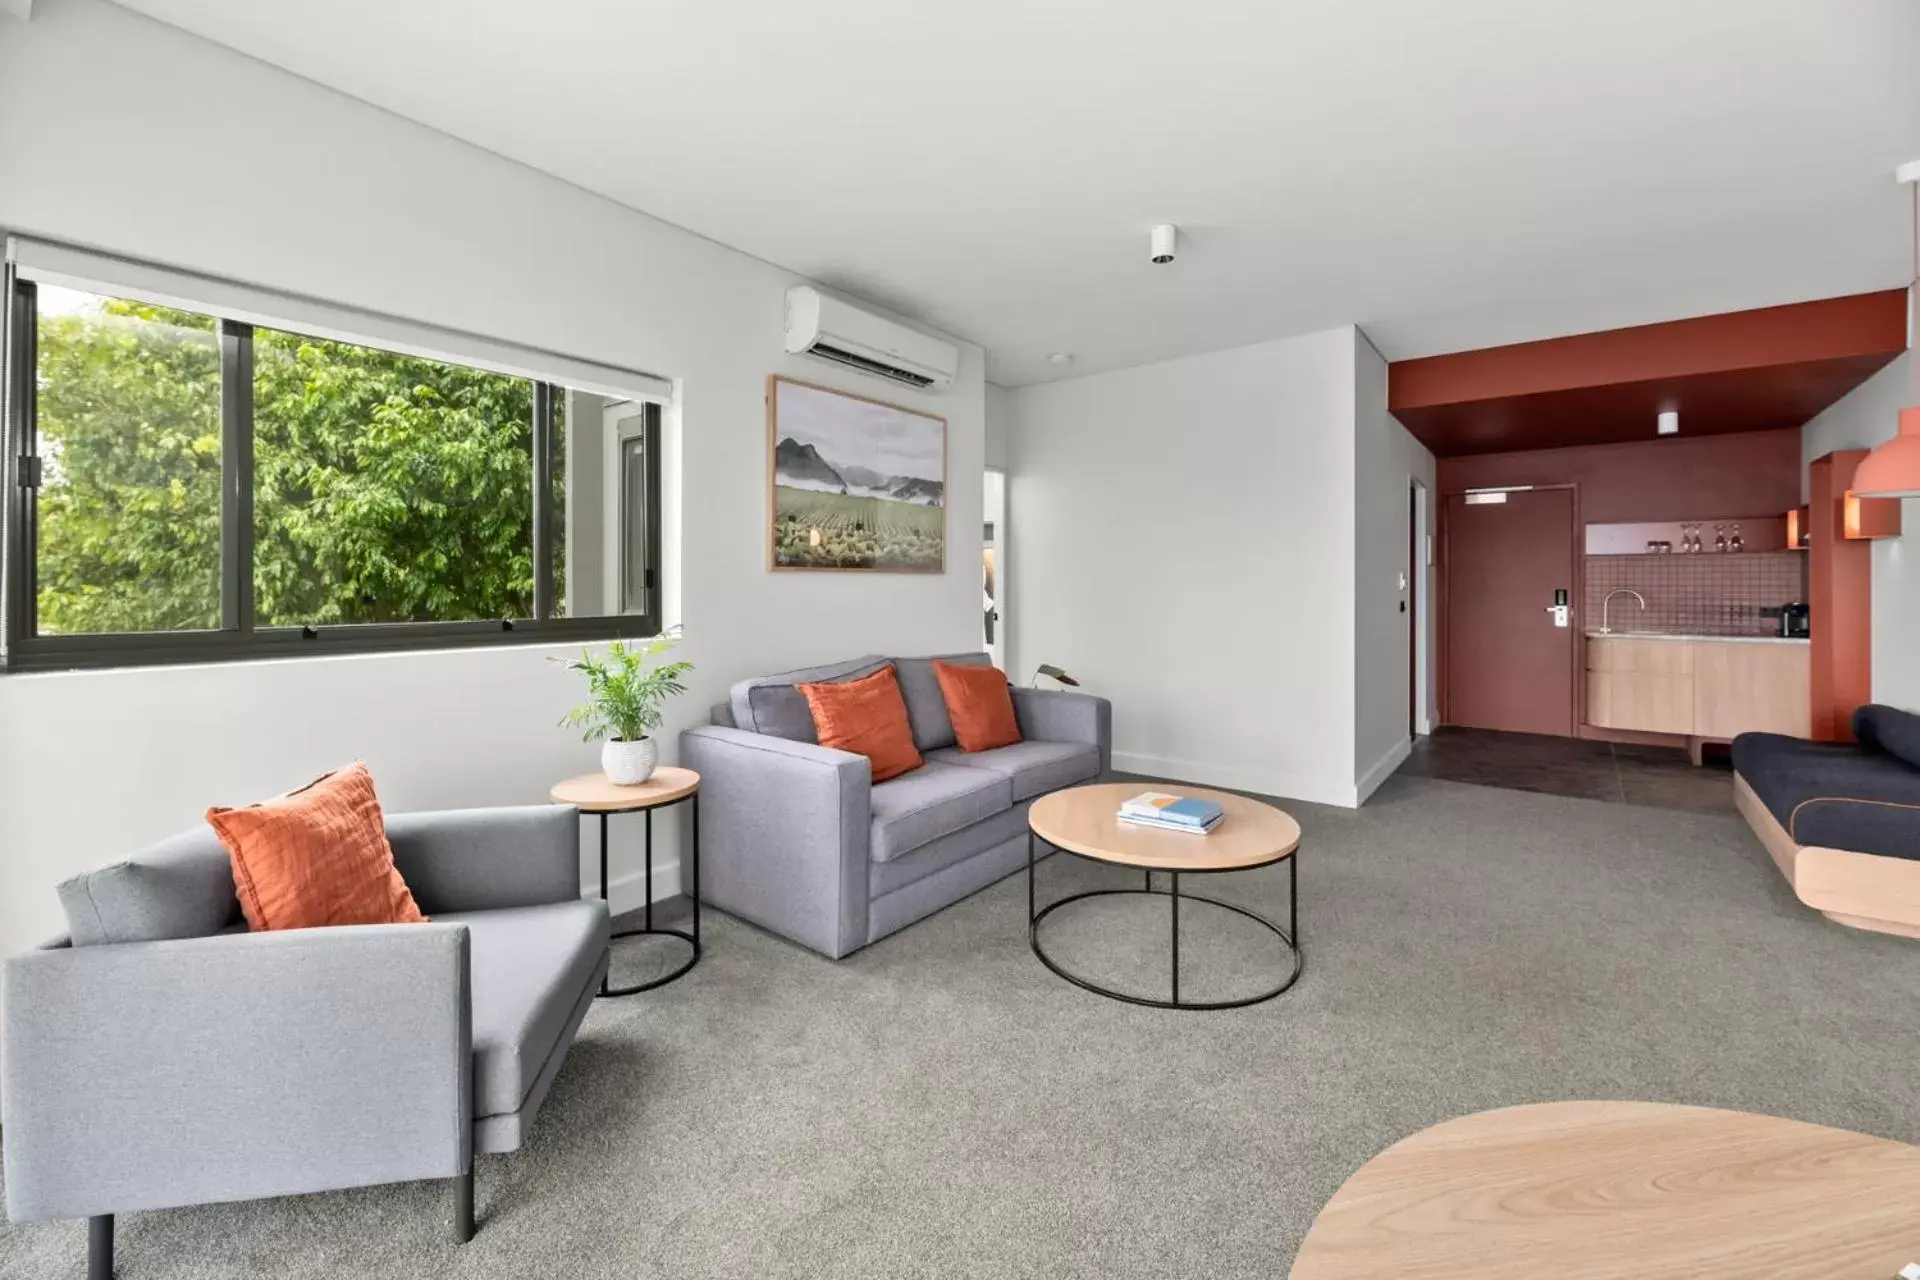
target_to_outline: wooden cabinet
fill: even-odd
[[[1810,734],[1809,657],[1807,646],[1791,644],[1718,643],[1697,640],[1689,643],[1694,655],[1694,704],[1692,736],[1724,741],[1747,731],[1763,731],[1806,737]]]
[[[1807,737],[1809,726],[1809,650],[1805,644],[1597,636],[1586,640],[1587,723],[1602,728],[1682,735],[1697,739],[1726,740],[1747,731],[1768,731]]]
[[[1599,727],[1679,734],[1692,733],[1694,692],[1691,645],[1683,640],[1647,639],[1609,636],[1587,639],[1587,721]]]

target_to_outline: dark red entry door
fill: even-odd
[[[1570,609],[1568,626],[1557,627],[1551,609],[1560,590],[1570,602],[1574,584],[1573,492],[1568,489],[1546,489],[1499,494],[1447,496],[1447,660],[1446,721],[1455,725],[1572,737],[1578,609]]]

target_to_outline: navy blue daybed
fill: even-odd
[[[1812,742],[1776,734],[1750,733],[1735,738],[1732,748],[1738,805],[1802,901],[1845,925],[1920,938],[1920,716],[1883,705],[1868,705],[1855,712],[1853,726],[1858,745]]]

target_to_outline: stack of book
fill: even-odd
[[[1214,829],[1223,817],[1222,807],[1214,801],[1157,792],[1146,792],[1126,800],[1118,811],[1118,818],[1124,824],[1205,835]]]

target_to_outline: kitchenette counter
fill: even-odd
[[[1586,633],[1586,723],[1599,728],[1685,736],[1697,762],[1701,741],[1729,741],[1743,732],[1762,731],[1806,738],[1810,727],[1810,640],[1800,637],[1626,631]]]
[[[1588,639],[1615,639],[1689,641],[1697,643],[1744,643],[1806,645],[1810,643],[1809,637],[1786,637],[1774,635],[1725,635],[1690,633],[1674,633],[1614,630],[1605,632],[1595,629],[1584,632]]]

